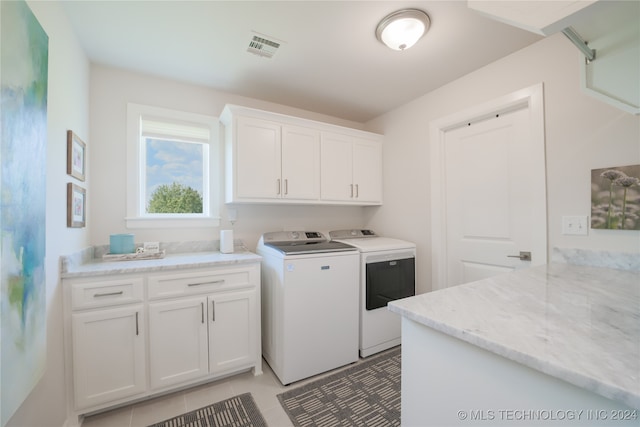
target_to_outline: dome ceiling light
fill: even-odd
[[[430,18],[426,13],[418,9],[404,9],[392,13],[383,18],[376,28],[376,38],[392,49],[401,51],[407,49],[415,44],[428,30],[430,26]]]

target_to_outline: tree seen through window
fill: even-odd
[[[165,139],[145,138],[146,170],[146,207],[147,213],[169,214],[201,214],[203,210],[203,183],[205,144],[199,143]]]

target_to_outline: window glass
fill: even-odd
[[[145,212],[149,214],[201,214],[205,213],[203,208],[205,169],[205,161],[207,157],[207,144],[165,139],[159,139],[146,137],[143,142],[145,149],[145,197]]]

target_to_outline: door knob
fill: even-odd
[[[530,251],[520,251],[519,255],[508,255],[507,257],[519,258],[522,261],[531,261],[532,258],[531,253]]]

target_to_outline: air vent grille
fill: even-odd
[[[262,57],[271,58],[276,52],[280,46],[280,43],[266,38],[255,35],[253,35],[248,47],[247,50],[249,52]]]

